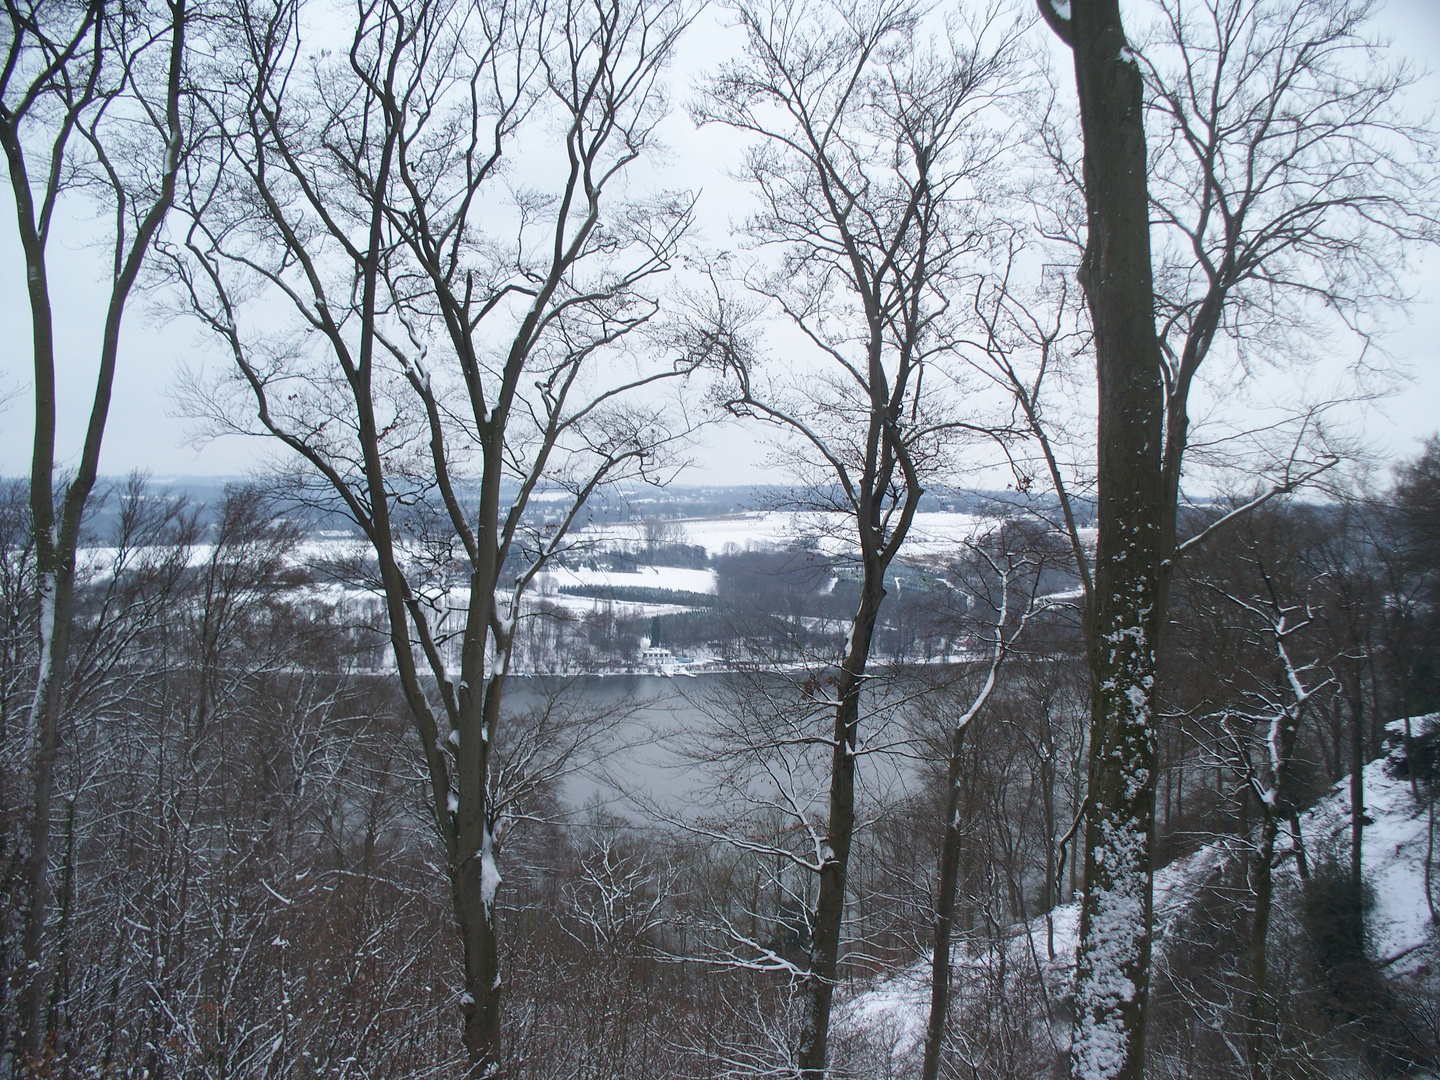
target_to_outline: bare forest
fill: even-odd
[[[315,1079],[1357,1080],[1440,1077],[1440,435],[1389,461],[1365,427],[1406,374],[1385,348],[1440,234],[1440,134],[1420,100],[1426,74],[1382,34],[1374,0],[978,0],[934,6],[903,0],[2,0],[0,114],[8,219],[0,252],[24,282],[0,406],[32,434],[0,485],[0,1078]],[[263,446],[266,464],[226,483],[109,477],[102,467],[118,386],[154,379],[154,414],[184,417],[195,444]],[[137,342],[150,327],[184,328],[193,354],[162,370]],[[739,483],[724,459],[762,446],[763,482]],[[95,280],[69,280],[79,234]]]

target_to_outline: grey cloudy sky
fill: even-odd
[[[113,407],[102,460],[102,472],[113,475],[141,468],[163,476],[239,474],[254,466],[268,450],[261,441],[229,437],[197,449],[185,443],[187,422],[177,417],[167,395],[180,368],[223,363],[193,325],[135,304],[127,317]],[[60,455],[67,462],[78,452],[93,386],[94,359],[104,308],[96,267],[105,255],[87,245],[88,221],[75,217],[58,233],[51,250],[60,356]],[[1405,393],[1353,415],[1352,424],[1394,454],[1412,455],[1419,439],[1440,429],[1440,255],[1431,254],[1414,277],[1418,298],[1407,317],[1397,316],[1383,345],[1415,376]],[[0,464],[0,474],[14,476],[27,472],[31,431],[29,320],[13,207],[5,184],[0,201],[0,401]],[[663,130],[673,151],[664,182],[703,189],[701,224],[709,246],[727,246],[729,222],[743,215],[743,193],[724,173],[737,158],[739,143],[730,133],[709,130],[696,134],[679,108]],[[699,467],[686,479],[699,483],[748,483],[767,478],[759,466],[764,453],[737,427],[714,429],[696,452]],[[1380,28],[1423,67],[1440,66],[1440,0],[1389,0],[1378,21]],[[706,13],[684,42],[672,71],[675,105],[683,105],[693,73],[711,67],[739,44],[737,33],[722,26],[713,11]],[[1414,109],[1433,112],[1440,101],[1440,77],[1432,72],[1416,89]]]

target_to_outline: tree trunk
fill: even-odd
[[[8,115],[0,123],[0,142],[5,154],[26,268],[27,298],[30,305],[35,399],[30,484],[30,506],[35,545],[40,622],[37,682],[26,731],[33,796],[24,865],[25,890],[22,955],[26,973],[19,1001],[20,1051],[34,1062],[44,1051],[47,1036],[45,1018],[52,970],[47,956],[46,925],[50,914],[49,847],[63,687],[68,660],[77,550],[83,516],[94,487],[115,377],[122,320],[128,299],[150,247],[172,204],[182,152],[180,92],[188,13],[184,0],[171,0],[165,108],[166,147],[158,191],[127,240],[122,231],[114,239],[115,266],[102,333],[93,400],[76,474],[65,490],[57,522],[54,482],[56,451],[56,370],[55,341],[46,252],[49,235],[48,211],[37,210],[18,126]],[[60,181],[56,169],[67,161],[67,140],[73,129],[73,112],[50,150],[47,199]],[[112,178],[117,207],[131,196]]]
[[[1363,850],[1363,830],[1365,813],[1363,779],[1365,741],[1364,730],[1363,699],[1357,686],[1349,688],[1350,736],[1349,756],[1350,760],[1350,773],[1349,784],[1351,827],[1350,890],[1356,907],[1353,917],[1358,921],[1363,920],[1363,915],[1358,908],[1363,884],[1362,860]],[[1360,940],[1358,933],[1354,940]]]
[[[824,1080],[828,1053],[828,1027],[837,971],[849,859],[855,823],[855,756],[860,698],[870,646],[884,590],[884,564],[867,565],[860,607],[853,622],[850,647],[841,669],[833,733],[833,750],[826,845],[819,875],[819,888],[813,923],[809,970],[803,983],[804,1017],[796,1063],[800,1080]]]
[[[1084,139],[1084,182],[1087,204],[1087,245],[1080,272],[1093,323],[1099,394],[1098,517],[1093,630],[1090,646],[1092,721],[1084,883],[1076,989],[1076,1017],[1069,1070],[1076,1080],[1139,1080],[1142,1076],[1153,910],[1151,850],[1157,776],[1152,702],[1155,679],[1162,487],[1162,421],[1164,410],[1160,353],[1155,331],[1141,73],[1127,46],[1117,0],[1076,0],[1069,25]]]
[[[501,982],[499,976],[499,943],[494,920],[494,891],[486,886],[499,884],[498,874],[487,881],[487,873],[494,874],[493,854],[489,842],[481,856],[467,859],[452,875],[452,896],[463,949],[465,990],[461,998],[462,1038],[469,1064],[467,1077],[488,1080],[501,1074]]]
[[[1250,1080],[1269,1080],[1265,1064],[1265,1002],[1268,978],[1268,934],[1272,910],[1274,849],[1279,825],[1277,813],[1265,807],[1260,841],[1255,852],[1252,870],[1254,881],[1252,886],[1255,902],[1250,951],[1250,987],[1245,1020],[1245,1050]]]
[[[498,845],[489,797],[490,758],[504,689],[504,674],[503,670],[492,670],[483,699],[483,708],[472,721],[463,700],[461,706],[460,743],[456,776],[459,798],[452,877],[455,893],[455,908],[463,945],[465,989],[462,999],[463,1039],[471,1065],[469,1077],[488,1078],[501,1076],[502,1054],[502,983],[499,966],[499,938],[496,920],[496,896],[500,882]],[[472,604],[470,618],[474,620],[476,633],[467,632],[467,653],[462,662],[462,687],[467,685],[464,675],[473,668],[478,673],[482,670],[485,635],[477,631],[489,621],[491,603]],[[496,652],[503,655],[509,642],[495,641]],[[485,597],[495,595],[492,583]],[[496,560],[487,557],[486,566]]]
[[[960,806],[960,776],[965,728],[960,728],[953,733],[948,776],[947,795],[933,938],[930,1009],[926,1032],[925,1050],[922,1068],[922,1080],[937,1080],[950,992],[950,963],[953,920],[961,847]]]
[[[25,974],[20,1005],[20,1052],[33,1063],[43,1056],[45,1039],[45,1007],[49,991],[49,969],[45,945],[45,931],[50,905],[49,846],[55,767],[59,752],[59,730],[61,694],[67,657],[73,589],[73,559],[58,572],[53,568],[41,574],[41,659],[29,727],[34,754],[31,769],[33,798],[24,873],[26,896],[22,946]]]

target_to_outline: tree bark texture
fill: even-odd
[[[1083,178],[1087,207],[1087,244],[1080,273],[1093,324],[1098,386],[1098,525],[1091,651],[1092,707],[1086,849],[1070,1072],[1074,1080],[1142,1080],[1154,894],[1151,855],[1157,773],[1155,730],[1151,716],[1156,666],[1162,509],[1162,453],[1164,397],[1154,315],[1142,75],[1125,39],[1118,0],[1075,0],[1067,14],[1040,0],[1045,21],[1072,47],[1084,142]]]

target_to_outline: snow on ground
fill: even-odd
[[[928,1017],[932,960],[928,954],[902,970],[882,979],[872,988],[839,1006],[835,1026],[840,1033],[870,1031],[891,1039],[891,1057],[896,1063],[920,1059]],[[1011,927],[1008,964],[1040,971],[1051,999],[1066,997],[1073,976],[1078,939],[1079,902],[1074,902],[1052,909],[1050,927],[1042,913],[1023,927]],[[1161,942],[1202,882],[1226,860],[1221,845],[1212,845],[1162,868],[1155,876],[1156,939]],[[956,942],[952,954],[952,980],[957,987],[967,976],[983,980],[992,958],[985,943]],[[1056,1030],[1057,1039],[1068,1040],[1068,1030]],[[1054,959],[1049,955],[1053,932]]]
[[[712,570],[654,566],[642,567],[634,572],[615,572],[582,565],[575,569],[558,567],[536,576],[536,591],[547,596],[565,587],[609,588],[646,588],[706,594],[715,594],[717,587],[717,573]]]
[[[1425,891],[1425,868],[1429,831],[1429,816],[1415,799],[1408,780],[1392,777],[1385,758],[1368,764],[1363,772],[1365,811],[1375,824],[1365,826],[1362,862],[1364,880],[1372,891],[1374,904],[1368,914],[1369,950],[1390,977],[1402,979],[1440,971],[1440,946],[1432,926]],[[1329,846],[1342,852],[1348,850],[1350,828],[1348,778],[1337,784],[1328,796],[1302,817],[1302,830],[1309,848]],[[1440,713],[1410,719],[1412,735],[1421,736],[1440,726]],[[1403,738],[1404,720],[1388,724],[1392,744],[1400,746]]]
[[[1368,764],[1363,771],[1365,810],[1374,823],[1365,827],[1362,861],[1364,879],[1373,891],[1374,904],[1367,917],[1370,953],[1393,979],[1432,977],[1440,970],[1440,946],[1424,895],[1429,821],[1423,805],[1415,800],[1408,782],[1390,775],[1391,755]],[[865,1032],[891,1040],[891,1056],[897,1065],[920,1060],[928,1014],[931,958],[927,955],[903,969],[879,979],[870,989],[838,1005],[834,1026],[838,1034]],[[1074,970],[1078,936],[1079,905],[1077,901],[1052,910],[1054,959],[1048,959],[1047,923],[1044,914],[1014,928],[1007,946],[1010,964],[1039,968],[1051,998],[1067,996]],[[1155,872],[1155,954],[1162,963],[1168,936],[1203,883],[1241,850],[1233,839],[1212,844]],[[1349,849],[1349,781],[1347,776],[1300,819],[1308,852]],[[987,957],[973,945],[957,941],[952,960],[952,977],[957,987],[968,976],[980,979]],[[1440,713],[1410,721],[1415,736],[1440,725]],[[1294,860],[1285,860],[1276,878],[1293,880]],[[1389,725],[1397,744],[1403,720]],[[1068,1042],[1068,1031],[1057,1031],[1057,1037]]]
[[[582,615],[604,609],[618,618],[649,618],[654,616],[677,614],[695,611],[694,607],[672,604],[619,601],[610,601],[588,596],[558,594],[543,596],[545,603],[574,615]],[[542,598],[534,597],[531,602]]]
[[[358,537],[321,534],[318,538],[304,540],[292,547],[287,554],[289,565],[303,565],[310,562],[348,558],[369,558],[371,550],[367,542]],[[111,544],[81,547],[77,552],[77,567],[81,573],[107,573],[112,569],[120,550]],[[206,565],[213,557],[216,545],[207,542],[192,544],[187,552],[187,565],[192,568]],[[158,552],[163,559],[172,549],[139,548],[127,550],[126,557],[130,561]]]
[[[759,511],[717,517],[682,519],[669,522],[684,530],[686,543],[703,546],[709,555],[722,555],[729,546],[738,549],[783,549],[797,543],[811,541],[826,554],[841,554],[854,547],[853,526],[847,516],[839,513]],[[929,512],[916,514],[905,549],[907,557],[933,557],[954,552],[961,542],[983,535],[998,524],[995,518],[950,512]],[[587,528],[582,535],[587,540],[633,544],[641,539],[637,526],[631,523],[605,523]]]
[[[755,512],[706,518],[680,519],[668,523],[684,530],[684,543],[703,546],[709,556],[721,555],[729,548],[743,550],[753,548],[784,548],[805,535],[801,515],[776,512]],[[583,540],[633,546],[641,540],[637,525],[625,523],[603,523],[588,527],[580,534]]]
[[[721,555],[728,549],[785,549],[798,544],[808,544],[829,555],[842,555],[855,550],[853,521],[845,514],[813,512],[761,511],[713,517],[667,521],[683,531],[683,542],[704,547],[709,556]],[[953,555],[963,543],[985,535],[1000,524],[996,517],[950,512],[916,513],[904,550],[905,557],[924,561]],[[371,549],[362,537],[330,531],[300,542],[288,556],[296,564],[342,558],[368,559]],[[670,576],[670,582],[620,580],[626,575],[612,575],[608,584],[714,592],[714,575],[710,571],[657,567],[651,569]],[[576,533],[576,541],[633,548],[644,543],[644,525],[610,522],[588,526]],[[115,548],[100,546],[81,550],[79,559],[83,568],[103,571],[115,560]],[[194,544],[189,553],[190,566],[202,565],[212,556],[213,544]],[[564,584],[607,584],[597,579],[584,579]],[[693,575],[709,575],[709,587]]]

